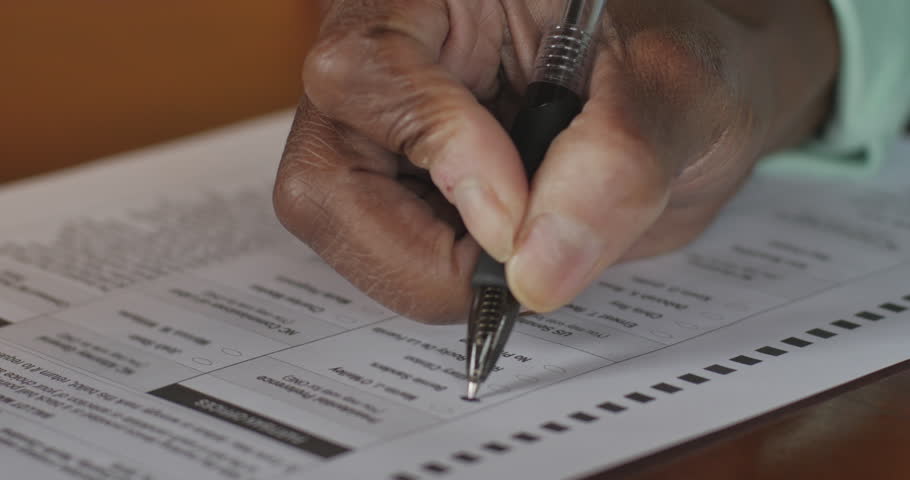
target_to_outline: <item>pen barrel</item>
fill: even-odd
[[[607,0],[568,0],[566,4],[565,10],[561,24],[573,25],[593,36],[600,27],[600,21],[606,6]]]
[[[533,177],[543,162],[552,141],[571,124],[572,120],[581,112],[587,79],[592,65],[594,35],[599,27],[604,5],[604,0],[570,0],[566,11],[565,22],[551,30],[542,42],[535,67],[534,80],[528,87],[524,104],[513,122],[510,135],[519,153],[528,179]],[[469,380],[469,397],[474,398],[478,384],[484,381],[495,365],[518,314],[520,305],[508,289],[504,266],[482,250],[471,279],[474,292],[474,302],[469,320],[467,351],[467,373]]]
[[[570,125],[572,121],[580,112],[583,106],[582,98],[574,91],[564,86],[546,82],[535,82],[528,86],[525,105],[521,108],[512,125],[510,135],[524,165],[526,176],[530,181],[542,163],[553,140]]]
[[[551,143],[558,134],[569,126],[572,120],[580,111],[583,104],[580,96],[566,87],[558,85],[538,82],[529,85],[526,103],[517,115],[510,132],[513,141],[519,153],[528,178],[532,178],[543,161]],[[504,266],[482,251],[472,276],[472,287],[491,286],[507,288]]]
[[[510,135],[520,155],[528,179],[532,178],[542,163],[551,143],[559,133],[568,127],[572,120],[582,109],[583,97],[593,60],[594,38],[600,24],[605,2],[601,0],[577,0],[568,2],[564,22],[550,30],[543,40],[539,49],[534,75],[534,80],[528,87],[524,104],[513,122]],[[472,277],[472,287],[490,286],[508,288],[505,279],[504,266],[482,251]]]

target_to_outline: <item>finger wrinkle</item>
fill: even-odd
[[[450,266],[459,264],[454,261],[455,230],[437,219],[431,206],[400,185],[395,178],[369,170],[351,167],[346,157],[335,158],[338,165],[332,170],[316,170],[303,159],[310,155],[302,150],[299,133],[291,154],[283,160],[275,188],[275,206],[282,223],[292,232],[307,243],[339,273],[376,300],[403,314],[426,321],[457,320],[468,292],[465,278],[453,278],[457,273]]]
[[[460,0],[450,0],[446,2],[448,10],[450,26],[448,34],[440,53],[439,62],[442,67],[460,80],[481,101],[486,101],[495,96],[499,88],[499,78],[495,67],[500,61],[498,56],[505,32],[502,10],[498,2],[492,1],[481,2]]]
[[[288,139],[282,157],[282,162],[291,162],[298,164],[299,168],[307,170],[307,167],[318,170],[331,170],[337,168],[331,159],[338,156],[338,141],[339,133],[338,129],[331,121],[315,112],[311,106],[302,106],[291,128]]]
[[[300,132],[305,134],[300,146],[300,151],[287,157],[292,161],[296,163],[302,168],[309,170],[333,170],[337,169],[337,164],[332,160],[337,156],[332,154],[332,159],[322,152],[328,151],[334,153],[335,147],[326,140],[314,132]]]
[[[670,169],[665,161],[654,153],[648,141],[636,128],[627,126],[628,122],[623,120],[611,121],[594,115],[588,116],[577,116],[578,123],[571,126],[564,138],[559,136],[554,142],[556,147],[568,160],[577,164],[588,172],[587,181],[594,189],[586,194],[601,199],[612,198],[610,203],[627,208],[651,208],[664,204],[670,182]],[[560,187],[565,191],[572,191],[577,172],[565,167],[561,176],[555,178],[566,180]],[[593,144],[586,134],[602,129],[607,129]],[[570,154],[574,149],[575,155]]]
[[[447,33],[449,24],[448,11],[445,0],[349,0],[342,2],[336,2],[336,6],[329,14],[323,28],[323,32],[355,32],[359,35],[368,35],[372,32],[380,37],[389,33],[403,35],[434,50],[438,51]]]
[[[353,78],[340,79],[336,84],[344,87],[321,92],[323,103],[320,108],[349,125],[359,125],[372,118],[374,137],[397,153],[412,153],[412,147],[426,137],[427,129],[438,126],[445,126],[452,121],[451,117],[461,104],[476,103],[476,99],[448,73],[430,63],[413,59],[401,61],[402,52],[397,50],[389,53],[380,52],[358,64],[361,71]]]
[[[360,134],[325,118],[321,115],[310,112],[306,115],[312,118],[294,124],[283,156],[287,161],[298,163],[301,167],[312,173],[322,172],[342,175],[350,171],[360,169],[394,177],[399,173],[399,160],[397,156],[385,150]]]
[[[476,102],[473,98],[466,99],[467,90],[462,91],[443,84],[404,97],[387,111],[388,122],[387,137],[388,144],[396,146],[397,150],[405,155],[416,165],[425,169],[430,169],[436,159],[430,154],[444,152],[450,141],[455,138],[463,127],[463,118],[459,113],[463,112],[464,101]]]
[[[279,170],[279,179],[276,183],[273,193],[273,202],[277,217],[286,228],[302,238],[305,242],[309,243],[320,237],[320,231],[331,231],[332,217],[329,207],[330,199],[328,195],[319,195],[309,182],[307,176],[298,168],[284,167]]]
[[[764,133],[756,126],[757,118],[747,109],[743,109],[736,115],[725,115],[726,119],[707,146],[705,152],[687,166],[674,181],[671,187],[673,204],[680,205],[703,202],[706,198],[718,197],[735,188],[753,167],[761,152],[756,146],[764,144]]]
[[[505,51],[516,58],[515,65],[517,69],[509,69],[515,73],[510,78],[514,87],[520,91],[524,90],[529,80],[532,76],[537,53],[537,46],[542,36],[539,19],[535,18],[535,13],[530,10],[528,2],[519,0],[501,0],[508,27],[503,46]]]

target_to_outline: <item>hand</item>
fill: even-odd
[[[510,287],[526,308],[549,311],[569,301],[614,262],[676,249],[695,238],[710,222],[764,153],[804,140],[824,122],[838,64],[837,34],[827,0],[678,0],[613,0],[609,5],[585,109],[555,141],[531,185],[526,181],[519,157],[503,126],[528,82],[542,26],[558,23],[563,3],[550,0],[349,0],[328,2],[320,40],[307,59],[303,76],[306,95],[298,111],[277,178],[274,202],[282,223],[366,293],[404,315],[427,321],[461,321],[469,303],[469,280],[479,245],[506,264]]]

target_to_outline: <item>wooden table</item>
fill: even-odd
[[[295,104],[299,91],[299,66],[316,24],[315,0],[270,0],[256,3],[245,0],[196,0],[192,2],[82,0],[12,1],[0,3],[0,52],[4,73],[0,86],[0,182],[71,165],[114,152],[149,144]],[[867,379],[867,384],[852,390],[842,390],[710,437],[594,478],[628,478],[636,480],[697,479],[705,480],[802,478],[839,479],[910,480],[910,371],[903,367]]]
[[[615,471],[591,477],[591,480],[610,480],[619,478],[631,480],[663,480],[698,479],[702,480],[839,479],[910,480],[910,362],[906,362],[850,384],[749,422],[632,464]]]

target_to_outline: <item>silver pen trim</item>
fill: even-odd
[[[533,77],[533,82],[543,82],[563,86],[584,98],[592,64],[596,36],[601,26],[601,22],[606,4],[606,0],[575,0],[568,3],[561,23],[549,31],[542,40],[536,61]]]
[[[467,377],[469,382],[481,384],[487,379],[503,349],[518,315],[520,305],[507,288],[498,286],[481,286],[476,289],[468,325],[467,366]]]

